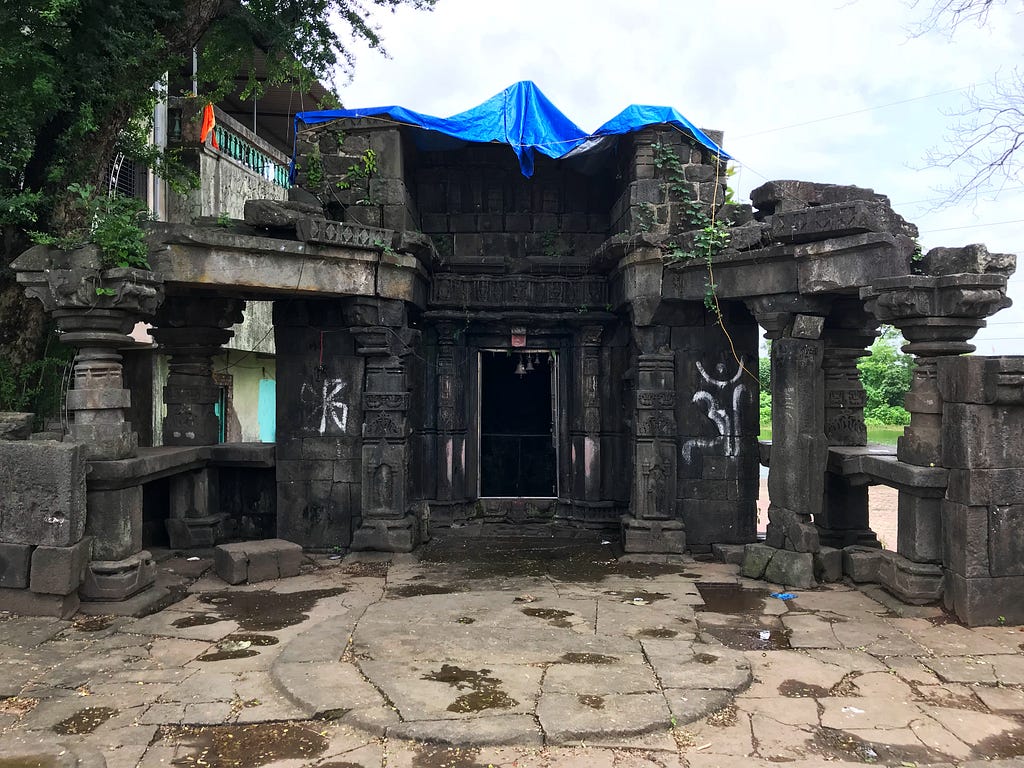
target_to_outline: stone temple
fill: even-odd
[[[101,269],[93,252],[33,248],[13,265],[27,292],[41,300],[78,354],[67,404],[72,420],[62,442],[22,438],[13,427],[0,445],[0,608],[45,614],[157,601],[147,522],[157,519],[174,549],[200,548],[247,538],[283,538],[310,550],[411,551],[429,537],[496,533],[612,539],[631,553],[711,553],[741,563],[747,575],[805,589],[828,579],[878,583],[907,603],[943,602],[970,625],[1024,620],[1024,358],[966,356],[985,318],[1009,304],[1005,289],[1016,258],[975,246],[919,252],[915,229],[870,189],[789,180],[764,183],[744,206],[729,201],[721,134],[652,123],[605,138],[559,159],[536,153],[529,177],[507,142],[462,142],[388,116],[344,114],[299,124],[295,184],[285,197],[247,200],[243,219],[155,224],[150,234],[152,271]],[[250,302],[272,302],[276,363],[276,444],[218,443],[217,392],[210,365]],[[898,327],[918,365],[906,404],[913,420],[896,450],[867,444],[858,363],[884,323]],[[138,446],[120,350],[137,321],[145,321],[169,363],[159,446]],[[874,483],[899,489],[899,539],[894,550],[882,549],[869,520],[867,489]],[[771,342],[773,441],[758,443],[760,328]],[[763,542],[755,528],[760,466],[769,465],[770,519]]]

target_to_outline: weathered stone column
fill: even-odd
[[[989,253],[982,245],[960,248],[939,248],[929,251],[921,263],[924,274],[878,280],[861,290],[861,297],[879,320],[896,326],[908,341],[902,350],[916,356],[916,366],[910,392],[905,397],[905,406],[911,414],[911,422],[898,442],[897,457],[902,462],[923,467],[942,466],[943,457],[943,403],[937,383],[938,360],[974,352],[974,346],[968,342],[985,323],[984,318],[1011,304],[1006,295],[1007,277],[1016,266],[1013,256]],[[888,558],[879,578],[888,589],[909,602],[923,602],[940,598],[943,589],[942,558],[944,536],[941,509],[941,489],[905,487],[900,489],[897,556]]]
[[[35,247],[18,258],[13,265],[28,294],[40,298],[63,332],[62,340],[78,349],[74,365],[74,388],[68,392],[67,401],[71,417],[68,440],[81,444],[85,456],[93,461],[125,459],[135,454],[138,442],[124,411],[130,404],[130,392],[124,389],[119,348],[131,344],[128,334],[135,323],[152,315],[163,299],[163,281],[151,271],[126,268],[103,269],[99,252],[92,245],[67,252]],[[120,601],[149,587],[155,581],[155,566],[148,552],[142,551],[142,486],[130,486],[100,490],[88,487],[85,535],[93,538],[91,557],[80,592],[82,599]]]
[[[626,552],[647,553],[683,553],[686,544],[685,529],[676,501],[678,441],[675,414],[675,369],[674,356],[669,349],[669,327],[634,327],[634,336],[638,351],[636,366],[636,401],[634,411],[634,459],[630,514],[622,517],[623,543]]]
[[[408,418],[410,395],[408,359],[418,333],[406,327],[406,311],[403,303],[380,300],[357,300],[349,311],[357,325],[351,329],[356,341],[356,353],[365,359],[361,461],[362,481],[361,487],[362,517],[361,525],[354,533],[351,546],[353,550],[409,552],[420,542],[419,522],[410,512],[408,494],[411,427]],[[380,325],[361,324],[375,319]]]
[[[577,330],[576,337],[578,376],[578,394],[580,409],[573,449],[575,459],[574,466],[576,485],[575,491],[576,499],[589,502],[600,501],[602,493],[600,384],[599,378],[602,326],[589,325]]]
[[[163,393],[167,411],[163,425],[163,441],[165,445],[212,445],[218,442],[219,427],[215,406],[219,398],[219,389],[212,379],[212,359],[233,335],[230,326],[242,321],[244,300],[220,297],[169,296],[156,315],[156,327],[150,332],[163,351],[169,355],[169,377]]]
[[[438,323],[436,327],[437,335],[437,464],[436,497],[442,501],[452,501],[464,497],[465,473],[465,452],[466,430],[464,408],[464,376],[458,365],[457,356],[462,350],[458,342],[460,337],[458,325],[451,323]]]
[[[813,520],[821,514],[828,443],[825,434],[825,386],[823,368],[825,343],[822,337],[827,306],[821,301],[804,297],[783,295],[766,297],[746,302],[771,341],[772,439],[769,480],[770,504],[766,543],[770,547],[803,553],[816,553],[821,545]]]
[[[825,435],[829,446],[867,446],[867,433],[864,418],[866,395],[857,366],[858,359],[868,354],[867,348],[876,336],[877,321],[865,311],[859,301],[837,302],[825,324],[824,335],[825,346],[822,364],[825,390]],[[868,489],[866,484],[853,485],[846,477],[827,471],[821,513],[815,520],[821,544],[828,547],[841,548],[852,545],[880,547],[877,537],[870,527]]]

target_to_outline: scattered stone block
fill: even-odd
[[[32,547],[28,545],[0,543],[0,588],[10,588],[15,589],[28,587],[30,562]]]
[[[33,413],[8,412],[0,412],[0,440],[26,440],[31,436],[34,417]]]
[[[298,575],[302,557],[302,549],[300,545],[280,539],[234,543],[220,545],[215,548],[215,569],[219,577],[230,584],[251,583]]]
[[[776,550],[764,544],[749,544],[744,546],[744,557],[741,569],[741,575],[748,578],[755,579],[761,579],[764,575],[767,566]]]
[[[770,582],[796,588],[807,589],[817,586],[814,576],[814,554],[807,552],[795,552],[788,550],[776,550],[765,569],[764,579]]]
[[[716,560],[724,563],[742,566],[745,559],[745,550],[747,545],[737,544],[716,544],[712,544],[712,552]]]
[[[65,547],[74,545],[83,537],[86,520],[86,502],[85,465],[82,447],[74,443],[25,441],[0,442],[0,540],[6,543]]]
[[[71,547],[58,547],[42,546],[36,547],[32,553],[30,571],[30,587],[33,592],[42,594],[65,595],[77,592],[84,579],[92,550],[92,539],[87,537]]]
[[[8,589],[0,588],[0,610],[27,616],[51,616],[66,619],[71,617],[79,609],[80,601],[77,591],[66,595],[40,594],[27,589]]]
[[[857,583],[877,583],[879,579],[879,568],[881,561],[881,550],[862,546],[851,546],[843,549],[843,573]]]
[[[143,591],[156,581],[156,563],[148,551],[143,550],[124,559],[113,561],[94,560],[89,564],[80,593],[84,599],[92,601],[122,601]]]
[[[829,583],[840,581],[843,577],[843,550],[824,546],[814,555],[814,576],[817,581]]]

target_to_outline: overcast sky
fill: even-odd
[[[763,1],[613,0],[440,0],[431,14],[403,9],[378,16],[389,58],[358,48],[354,79],[338,86],[346,108],[397,104],[443,117],[471,108],[518,80],[533,80],[568,117],[591,131],[631,103],[673,106],[698,126],[725,131],[724,147],[741,165],[732,182],[741,200],[766,179],[798,179],[870,187],[890,197],[896,210],[920,227],[923,247],[983,242],[992,250],[1021,255],[1021,274],[1010,279],[1015,306],[995,316],[977,338],[979,354],[1024,354],[1024,179],[1005,185],[1002,191],[935,211],[942,189],[956,183],[950,170],[925,167],[928,149],[942,146],[953,120],[945,114],[962,107],[969,86],[982,91],[1024,64],[1024,4],[1017,0],[993,9],[986,27],[965,23],[952,36],[942,31],[913,35],[933,0],[922,0],[916,10],[905,0],[793,0]]]

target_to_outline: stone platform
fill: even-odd
[[[1017,627],[961,628],[936,608],[905,606],[842,584],[796,594],[791,601],[771,597],[772,585],[742,579],[737,567],[674,556],[616,559],[608,546],[491,540],[435,541],[415,554],[306,558],[301,576],[231,588],[209,570],[211,563],[156,556],[163,570],[195,579],[183,601],[143,619],[80,615],[75,621],[0,616],[0,660],[6,672],[0,687],[0,761],[29,744],[103,753],[108,766],[211,765],[316,766],[596,766],[766,766],[784,760],[802,768],[824,764],[959,764],[1024,755],[1024,665]]]

